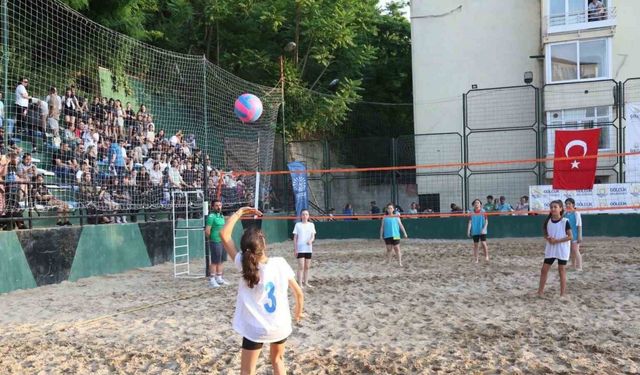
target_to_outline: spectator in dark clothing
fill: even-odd
[[[376,201],[371,201],[370,204],[371,205],[370,214],[374,215],[379,214],[381,213],[381,209],[376,205]]]
[[[62,143],[60,150],[56,151],[54,154],[52,162],[54,169],[55,174],[64,182],[68,182],[73,180],[77,171],[79,167],[78,163],[75,158],[73,151],[71,151],[67,143]]]
[[[453,203],[452,202],[450,206],[451,210],[451,213],[461,213],[463,212],[462,208],[457,205],[458,204]]]

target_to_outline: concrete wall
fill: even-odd
[[[86,277],[123,272],[130,269],[151,266],[173,260],[173,242],[171,221],[119,225],[79,226],[60,228],[47,228],[24,231],[0,232],[0,250],[4,259],[0,264],[0,293],[61,282],[66,280],[73,281]],[[263,221],[262,227],[270,243],[275,243],[288,240],[289,224],[282,220]],[[200,230],[190,232],[190,253],[193,258],[203,259],[204,249]],[[238,225],[234,229],[233,238],[238,243],[242,234],[242,226]]]
[[[613,79],[623,81],[628,78],[636,77],[640,77],[640,51],[638,48],[638,37],[640,34],[640,2],[635,0],[615,0],[613,5],[617,8],[617,21],[616,32],[613,41],[612,51],[613,63]]]
[[[414,128],[416,134],[427,134],[443,132],[463,132],[463,107],[462,94],[468,92],[475,83],[479,89],[523,85],[523,75],[526,70],[534,73],[533,85],[540,86],[543,82],[543,63],[528,56],[541,54],[540,0],[489,0],[485,1],[465,0],[456,2],[413,0],[411,13],[414,105]],[[527,126],[536,124],[535,89],[524,89],[497,91],[476,91],[469,95],[469,127],[475,130],[504,127]],[[529,130],[507,133],[474,133],[469,138],[469,161],[493,161],[536,157],[536,134]],[[537,180],[530,175],[475,175],[469,179],[469,200],[489,194],[505,195],[513,205],[521,195],[525,194],[529,183]],[[417,178],[419,194],[440,194],[441,211],[446,212],[451,202],[464,206],[457,176],[429,176]],[[416,145],[416,164],[451,163],[459,162],[458,147],[444,143],[439,145]],[[475,171],[487,170],[476,166]]]
[[[462,132],[462,102],[461,95],[471,89],[471,84],[477,84],[479,88],[519,85],[523,84],[523,73],[531,70],[534,74],[534,85],[539,86],[542,82],[541,64],[528,56],[540,54],[540,0],[530,0],[465,0],[453,2],[447,1],[413,0],[411,6],[412,48],[415,134],[456,131]]]

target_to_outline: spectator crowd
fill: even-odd
[[[22,77],[16,88],[15,123],[5,117],[5,107],[0,95],[0,217],[14,216],[18,227],[23,228],[22,218],[24,209],[30,207],[56,208],[58,212],[58,225],[71,225],[67,215],[73,207],[85,207],[96,223],[127,222],[127,215],[135,220],[135,212],[141,208],[163,208],[170,204],[170,192],[177,190],[186,191],[203,189],[206,176],[211,200],[223,193],[227,201],[242,202],[251,199],[242,177],[213,167],[210,159],[197,145],[195,134],[184,134],[182,130],[170,133],[157,128],[151,111],[143,104],[134,109],[132,103],[123,103],[119,100],[103,97],[84,98],[78,94],[73,86],[65,88],[60,97],[57,87],[50,87],[47,97],[39,99],[28,94],[29,80]],[[39,139],[45,150],[39,150],[44,159],[50,156],[50,160],[32,160],[38,152]],[[65,199],[58,199],[52,189],[60,191]],[[1,148],[7,136],[7,149]],[[31,144],[30,152],[23,150]],[[50,176],[45,184],[46,175]]]
[[[487,212],[500,212],[505,214],[520,215],[529,215],[529,198],[525,195],[519,198],[519,202],[514,208],[511,204],[507,202],[505,196],[500,196],[495,201],[493,195],[487,195],[483,209]],[[437,211],[431,208],[421,208],[419,204],[415,202],[411,202],[409,209],[405,212],[399,204],[394,204],[394,215],[400,215],[404,214],[413,215],[417,215],[421,213],[428,214],[436,213]],[[365,215],[383,215],[382,209],[378,206],[376,201],[371,201],[369,210]],[[344,216],[356,216],[359,215],[355,212],[351,203],[346,203],[341,213]],[[463,209],[455,203],[450,203],[450,213],[464,213]],[[328,211],[329,220],[334,220],[336,215],[334,207]],[[353,220],[346,218],[342,220]]]

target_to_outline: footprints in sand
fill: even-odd
[[[638,287],[640,255],[627,241],[618,241],[615,247],[604,241],[592,241],[584,273],[569,273],[569,299],[558,300],[557,275],[551,274],[544,299],[527,297],[536,290],[541,260],[539,239],[525,240],[497,240],[492,243],[493,262],[477,266],[471,262],[469,242],[410,240],[403,247],[405,267],[384,267],[379,241],[317,241],[311,278],[314,288],[305,290],[305,316],[288,340],[285,356],[291,374],[365,374],[496,373],[638,373],[640,332]],[[2,296],[2,306],[12,306],[0,319],[0,359],[3,373],[135,373],[236,374],[240,366],[240,338],[231,327],[239,274],[230,268],[225,275],[235,286],[210,291],[201,280],[173,280],[171,264],[153,267],[153,272],[134,272],[112,277],[84,279],[78,283],[69,282]],[[294,266],[290,243],[270,246],[272,256],[283,256]],[[204,291],[202,296],[130,312],[134,308]],[[258,374],[271,373],[266,349],[258,361]],[[117,311],[122,314],[88,324],[79,324]]]

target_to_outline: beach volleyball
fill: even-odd
[[[256,96],[252,94],[246,93],[238,97],[235,102],[234,107],[234,112],[239,119],[244,123],[251,123],[257,121],[260,117],[262,113],[263,109],[262,103],[260,99]]]

